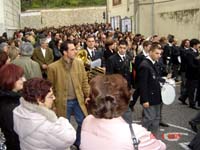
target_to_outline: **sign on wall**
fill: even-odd
[[[115,16],[110,18],[111,20],[111,25],[113,29],[115,29],[119,28],[120,30],[121,22],[121,17],[119,16]]]
[[[126,17],[122,19],[121,20],[121,31],[124,32],[132,32],[132,22],[131,18]]]

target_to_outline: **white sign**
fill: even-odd
[[[100,67],[101,65],[101,59],[99,59],[92,61],[90,64],[91,68]]]
[[[131,32],[132,30],[132,23],[130,18],[126,17],[125,18],[121,20],[122,26],[122,32]]]

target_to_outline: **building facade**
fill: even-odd
[[[122,19],[125,15],[129,18],[132,18],[132,32],[136,33],[140,33],[146,36],[150,36],[154,34],[159,34],[157,35],[165,36],[169,34],[174,34],[178,39],[189,38],[200,38],[200,0],[123,0],[125,1],[115,0],[107,0],[108,22],[112,23],[111,18],[115,16],[120,16]],[[118,5],[113,5],[117,1],[121,4]],[[128,5],[130,6],[128,12],[127,9]]]
[[[20,21],[21,5],[21,1],[19,0],[0,0],[0,33],[2,36],[2,33],[7,32],[8,36],[10,37],[12,36],[14,31],[20,28]]]
[[[118,28],[122,30],[123,31],[133,31],[134,29],[134,22],[133,24],[134,16],[134,0],[107,0],[107,10],[106,8],[107,16],[107,22],[111,23],[113,29],[117,29]]]

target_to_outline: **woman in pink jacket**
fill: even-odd
[[[88,102],[88,108],[90,115],[86,117],[83,122],[81,136],[81,144],[80,149],[83,150],[131,150],[135,149],[133,145],[133,142],[129,125],[125,120],[121,117],[128,108],[129,101],[130,99],[131,93],[128,88],[126,80],[120,75],[106,75],[104,76],[97,76],[90,81],[91,89],[90,95],[90,99]],[[139,142],[138,149],[141,150],[165,150],[166,146],[163,142],[154,138],[151,133],[141,126],[142,125],[132,124],[132,127],[136,138]]]

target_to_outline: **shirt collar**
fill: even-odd
[[[92,56],[92,51],[95,51],[95,48],[91,49],[87,47],[87,49],[90,55]]]
[[[123,55],[121,55],[118,51],[118,55],[121,57],[122,61],[125,56],[125,54]]]
[[[197,52],[197,50],[191,47],[192,51]]]
[[[41,47],[41,50],[43,51],[47,50]]]
[[[168,43],[168,44],[171,48],[173,46],[172,43]]]
[[[145,57],[148,59],[154,64],[157,62],[155,61],[149,56]]]
[[[144,51],[144,50],[143,48],[143,53],[145,57],[146,57],[150,55]]]

